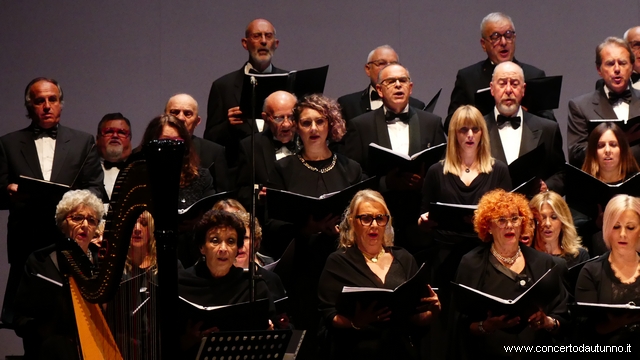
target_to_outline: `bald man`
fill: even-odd
[[[625,40],[629,45],[631,49],[634,54],[636,59],[640,59],[640,26],[636,26],[629,29],[625,32],[624,37]],[[635,61],[633,67],[633,71],[631,76],[632,86],[636,89],[640,89],[640,61]]]
[[[192,137],[193,144],[200,159],[200,166],[209,169],[214,180],[214,187],[217,193],[230,190],[227,164],[225,156],[225,148],[218,144],[208,140],[193,135],[195,128],[200,124],[201,120],[198,110],[198,103],[192,96],[183,93],[172,96],[168,101],[165,107],[165,113],[172,115],[184,122]]]
[[[240,110],[239,106],[244,74],[253,73],[282,73],[287,72],[272,65],[272,58],[279,44],[276,35],[276,30],[270,22],[264,19],[254,19],[247,27],[245,31],[245,37],[241,39],[242,46],[249,53],[249,59],[240,69],[223,76],[213,82],[209,95],[208,102],[206,128],[204,134],[204,138],[225,146],[227,162],[231,169],[236,168],[238,164],[239,141],[254,132],[261,131],[260,126],[264,123],[258,122],[258,127],[250,125]]]
[[[348,121],[360,115],[370,111],[378,109],[382,106],[382,102],[376,90],[376,85],[379,73],[386,65],[399,63],[399,58],[395,50],[390,45],[382,45],[372,50],[369,54],[364,69],[365,73],[371,82],[365,90],[356,92],[342,96],[337,100],[341,107],[344,120]],[[410,96],[409,102],[411,107],[422,110],[427,106],[423,102]]]

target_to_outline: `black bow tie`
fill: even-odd
[[[289,141],[290,142],[284,143],[280,142],[279,140],[273,139],[274,147],[276,151],[282,148],[283,146],[293,153],[295,152],[295,144],[293,140]]]
[[[497,118],[497,124],[499,129],[503,129],[505,125],[508,121],[510,123],[512,128],[515,129],[519,128],[521,123],[521,119],[519,116],[513,117],[507,117],[502,115],[498,115]]]
[[[103,162],[104,167],[108,170],[114,167],[119,168],[117,169],[121,170],[126,167],[126,162],[122,161],[118,162],[112,162],[105,160]]]
[[[609,103],[612,105],[616,103],[617,101],[621,100],[626,103],[630,103],[631,99],[631,92],[628,88],[621,93],[617,93],[610,91],[608,97],[609,95]]]
[[[55,126],[51,128],[45,129],[37,125],[34,125],[30,128],[34,135],[34,138],[38,138],[41,135],[51,137],[52,139],[56,139],[57,135],[57,126]]]
[[[409,112],[405,112],[397,114],[391,111],[387,110],[386,114],[385,115],[385,120],[388,122],[395,121],[393,120],[397,119],[405,123],[409,122],[410,115],[409,117]]]
[[[377,91],[375,90],[373,90],[370,94],[371,101],[380,100],[381,100],[381,99]]]

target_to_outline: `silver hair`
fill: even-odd
[[[507,66],[503,64],[510,64],[514,65],[517,69],[516,71],[518,72],[521,77],[523,82],[525,81],[523,69],[517,64],[513,62],[509,61],[505,61],[495,66],[492,76],[492,82],[499,67],[501,67]]]
[[[165,106],[165,112],[171,99],[177,96],[182,95],[190,97],[193,100],[195,107],[196,112],[199,112],[199,107],[198,103],[194,97],[189,94],[185,93],[176,93],[170,97]]]
[[[372,50],[368,55],[367,59],[367,63],[372,61],[372,58],[375,52],[380,49],[386,49],[396,52],[396,54],[399,63],[399,55],[397,55],[397,53],[390,45],[385,45],[387,44],[380,46],[379,46]]]
[[[88,207],[93,210],[96,215],[96,219],[101,220],[104,214],[104,206],[102,202],[98,197],[88,190],[73,190],[66,192],[56,207],[56,211],[55,215],[56,225],[60,228],[62,228],[62,224],[68,214],[76,208],[81,205]]]
[[[507,20],[510,22],[511,26],[514,32],[515,30],[515,26],[511,18],[507,15],[503,13],[499,12],[494,12],[485,16],[481,22],[480,27],[481,33],[481,37],[485,36],[484,35],[484,31],[488,23],[492,23],[497,22],[501,20]]]

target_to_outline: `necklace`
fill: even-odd
[[[383,255],[385,254],[384,246],[379,253],[373,256],[361,250],[362,253],[365,258],[373,263],[377,263],[379,258]]]
[[[516,253],[513,257],[505,257],[499,254],[495,249],[494,245],[492,245],[491,248],[491,252],[498,260],[502,262],[510,265],[514,264],[518,257],[520,256],[521,252],[520,248],[518,246],[518,250]]]
[[[310,170],[324,174],[333,169],[336,164],[337,159],[337,155],[333,154],[332,160],[331,164],[324,168],[320,169],[317,168],[307,163],[305,159],[299,154],[297,155],[302,164]]]

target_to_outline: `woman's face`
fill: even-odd
[[[536,233],[535,230],[535,222],[533,218],[530,218],[529,224],[530,225],[526,227],[521,235],[520,240],[521,243],[527,246],[531,246],[533,241],[533,239]]]
[[[329,125],[328,120],[321,115],[318,111],[308,108],[304,108],[301,113],[298,121],[297,122],[297,131],[305,147],[309,147],[313,145],[322,144],[326,146],[326,141],[329,131]]]
[[[457,138],[458,144],[463,153],[469,152],[473,153],[477,152],[478,145],[482,136],[482,132],[480,128],[471,124],[467,124],[457,129]]]
[[[626,210],[621,215],[613,226],[609,240],[612,252],[628,253],[631,252],[635,253],[636,251],[640,235],[640,216],[634,210]]]
[[[165,139],[178,140],[182,140],[177,129],[169,125],[164,125],[163,128],[162,132],[159,138],[160,140]]]
[[[521,230],[522,216],[519,215],[517,208],[513,207],[512,209],[491,220],[490,230],[493,235],[494,243],[495,241],[500,248],[513,248],[517,247],[520,240]]]
[[[597,158],[599,166],[601,170],[616,171],[619,169],[620,163],[620,150],[617,138],[616,137],[612,130],[608,130],[602,134],[597,144]]]
[[[538,215],[538,239],[545,243],[552,243],[554,242],[559,244],[561,231],[562,231],[562,223],[557,215],[549,204],[546,203],[542,205]]]
[[[149,235],[148,222],[146,216],[142,213],[137,220],[133,229],[131,237],[131,248],[144,248],[148,245],[149,239]]]
[[[87,252],[89,244],[94,237],[100,220],[93,209],[84,205],[79,205],[68,213],[62,225],[62,232],[68,237],[76,241],[85,252]]]
[[[245,234],[244,238],[243,247],[238,250],[236,258],[236,266],[246,269],[249,267],[249,256],[251,236],[250,228],[247,225],[245,228]]]
[[[381,250],[384,244],[384,236],[386,225],[388,221],[387,214],[383,205],[377,202],[369,201],[362,201],[356,210],[353,222],[355,237],[355,241],[359,249],[370,254],[378,254]],[[370,219],[366,215],[370,216],[374,218],[369,225],[366,225]],[[380,225],[381,221],[384,225]]]
[[[219,226],[208,230],[206,234],[205,244],[200,249],[201,253],[205,256],[207,266],[214,277],[220,277],[224,276],[228,273],[236,258],[238,252],[237,243],[237,233],[235,229],[225,226]]]

